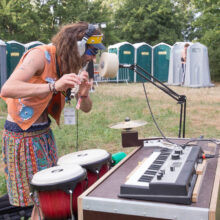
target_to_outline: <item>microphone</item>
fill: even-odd
[[[103,52],[100,58],[99,68],[98,69],[99,75],[103,78],[115,78],[117,75],[119,68],[126,68],[133,69],[134,67],[134,65],[132,64],[119,64],[118,56],[114,53]]]

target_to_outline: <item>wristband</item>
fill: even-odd
[[[55,81],[54,81],[50,83],[49,82],[49,87],[50,91],[54,94],[57,94],[58,92],[55,88]]]
[[[80,98],[83,98],[81,99],[86,98],[89,96],[80,96]]]
[[[51,83],[48,83],[50,92],[52,92]]]

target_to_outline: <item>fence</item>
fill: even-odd
[[[130,70],[128,68],[124,68],[119,70],[116,77],[112,79],[110,78],[104,78],[99,75],[99,70],[98,72],[99,64],[94,64],[94,84],[95,82],[97,86],[98,83],[105,82],[113,82],[115,83],[124,82],[128,83],[130,79],[129,74],[130,76]]]

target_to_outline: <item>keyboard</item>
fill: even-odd
[[[178,146],[173,147],[175,148],[161,148],[154,150],[154,152],[135,169],[127,179],[124,184],[121,185],[119,197],[126,198],[140,199],[145,200],[166,202],[186,204],[191,204],[191,199],[193,190],[197,177],[196,171],[196,167],[198,163],[201,152],[201,148],[197,146],[188,146],[184,148],[184,149]]]

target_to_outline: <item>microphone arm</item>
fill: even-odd
[[[184,95],[180,95],[178,94],[163,83],[159,80],[153,76],[144,69],[138,65],[136,64],[119,64],[119,68],[126,68],[134,70],[137,74],[155,86],[177,101],[177,104],[180,104],[180,115],[179,128],[179,132],[178,137],[181,138],[181,134],[182,132],[182,137],[185,138],[185,132],[186,114],[186,96]],[[142,71],[149,77],[147,77],[140,72],[141,71]],[[157,83],[154,82],[156,81]]]

